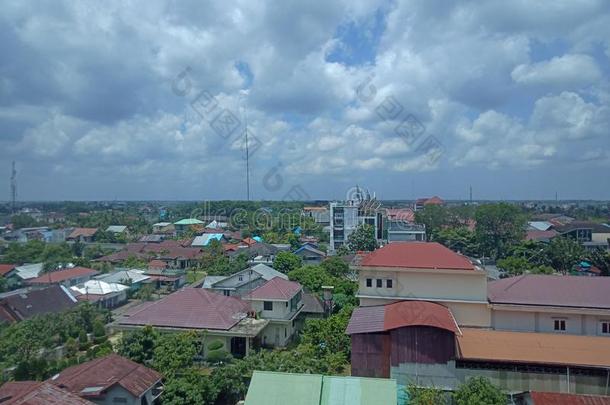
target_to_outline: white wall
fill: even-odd
[[[529,312],[523,311],[507,310],[494,308],[492,311],[492,328],[499,330],[524,331],[546,333],[564,333],[577,335],[600,336],[606,336],[610,337],[610,335],[603,335],[600,324],[602,320],[610,321],[610,316],[605,316],[555,312],[533,311]],[[555,319],[565,319],[566,327],[566,332],[556,332],[554,329],[554,323]]]

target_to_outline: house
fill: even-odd
[[[198,226],[199,226],[203,227],[204,223],[204,222],[194,218],[186,218],[188,219],[183,219],[174,223],[175,230],[177,235],[182,235],[189,230],[193,229],[193,227]]]
[[[192,243],[191,242],[191,247],[197,247],[199,248],[208,246],[212,240],[215,240],[222,243],[227,241],[227,240],[222,233],[203,233],[205,234],[195,237]]]
[[[588,249],[602,248],[608,250],[610,249],[610,226],[605,225],[592,222],[574,220],[566,224],[555,226],[554,229],[562,236],[568,237],[580,243],[584,247]]]
[[[610,396],[584,395],[548,392],[535,392],[528,392],[521,395],[517,395],[515,403],[517,405],[610,405]]]
[[[488,299],[492,314],[492,322],[491,327],[497,330],[505,330],[531,332],[554,333],[610,337],[610,278],[606,277],[593,278],[589,277],[545,275],[535,275],[530,274],[488,282]]]
[[[423,209],[425,206],[432,205],[443,205],[444,201],[440,198],[437,196],[433,196],[435,197],[427,198],[421,198],[416,200],[415,205],[415,211]]]
[[[204,280],[202,288],[214,290],[227,296],[236,296],[240,297],[275,277],[279,277],[287,280],[288,276],[264,264],[257,264],[234,274],[227,276],[207,276]]]
[[[330,214],[330,234],[329,253],[333,254],[338,248],[347,243],[350,234],[356,230],[360,225],[365,224],[371,225],[375,231],[375,236],[378,242],[381,242],[383,238],[383,218],[384,210],[380,209],[377,200],[366,193],[362,194],[362,191],[358,191],[357,196],[350,200],[338,202],[331,202],[329,206]]]
[[[387,239],[388,243],[414,241],[426,241],[426,236],[425,225],[423,224],[408,223],[400,220],[386,220],[385,228],[387,231]]]
[[[250,302],[253,310],[260,315],[261,318],[270,320],[269,325],[261,332],[262,346],[285,347],[292,339],[296,330],[296,318],[300,314],[303,307],[302,296],[303,292],[301,284],[280,277],[275,277],[244,295],[243,299]]]
[[[11,381],[3,384],[0,388],[0,402],[4,405],[93,405],[94,403],[89,401],[47,382],[31,381]]]
[[[269,320],[261,319],[255,319],[253,310],[250,303],[239,298],[226,296],[201,288],[184,288],[157,301],[146,302],[128,310],[117,322],[117,329],[128,330],[150,325],[161,331],[170,332],[190,330],[204,332],[208,342],[220,342],[224,350],[239,358],[246,356],[251,348],[260,344],[259,334],[269,324]],[[208,343],[204,347],[204,358],[208,353]]]
[[[165,240],[165,235],[159,234],[153,234],[149,235],[145,235],[141,237],[138,241],[138,242],[145,243],[159,243]]]
[[[20,280],[17,274],[17,269],[16,271],[17,266],[13,264],[0,264],[0,277],[5,279],[6,281],[7,288],[10,289],[14,288],[20,284]]]
[[[98,230],[98,228],[75,228],[68,236],[65,240],[72,241],[77,241],[79,242],[90,243],[94,241],[94,237]]]
[[[37,277],[42,273],[43,269],[43,263],[35,263],[33,264],[25,264],[21,266],[17,266],[15,269],[18,277],[21,282],[28,280],[33,279]]]
[[[111,309],[121,305],[127,301],[127,292],[130,288],[126,285],[115,283],[110,283],[99,280],[90,280],[78,285],[70,287],[73,295],[80,301],[86,301],[97,304],[99,307]]]
[[[321,263],[326,257],[326,253],[316,248],[309,244],[305,244],[295,251],[294,254],[301,257],[302,261],[304,265],[316,265]]]
[[[474,264],[466,257],[452,251],[439,243],[431,242],[397,242],[386,245],[363,257],[358,265],[352,266],[359,276],[359,290],[357,294],[361,306],[380,305],[408,299],[427,300],[438,302],[451,308],[460,326],[487,327],[491,326],[491,317],[487,300],[487,274],[484,269]]]
[[[29,288],[24,288],[6,293],[0,294],[0,322],[4,321],[9,323],[18,322],[31,317],[48,313],[58,313],[72,308],[77,305],[77,301],[67,288],[59,285],[52,285],[47,287],[35,289]]]
[[[481,328],[459,327],[450,309],[443,305],[426,301],[399,301],[391,304],[358,308],[354,310],[346,331],[351,337],[351,369],[354,376],[395,378],[399,384],[406,385],[412,383],[422,386],[432,386],[446,390],[454,390],[470,378],[476,376],[483,376],[507,392],[546,390],[600,394],[605,391],[607,374],[610,363],[610,346],[603,337],[565,335],[561,334],[503,331]]]
[[[58,374],[47,380],[47,382],[65,391],[97,404],[103,405],[118,404],[118,403],[136,405],[156,403],[163,390],[162,376],[154,370],[115,354],[112,354],[64,369]]]
[[[545,230],[527,229],[525,239],[529,241],[534,241],[548,243],[555,237],[559,235],[559,233],[553,229]]]
[[[183,286],[186,282],[186,271],[182,269],[166,268],[149,268],[144,273],[157,290],[164,287],[170,290],[175,290]]]
[[[129,234],[129,231],[127,226],[117,225],[110,225],[106,230],[106,232],[114,234]]]
[[[395,380],[385,379],[362,378],[338,376],[325,376],[313,374],[305,374],[259,371],[254,371],[246,396],[244,405],[278,405],[288,403],[302,405],[396,405],[398,388]]]
[[[152,225],[153,233],[156,234],[172,234],[175,232],[175,228],[173,224],[169,222],[159,222]]]
[[[82,267],[75,267],[71,268],[68,268],[51,271],[32,279],[29,279],[25,282],[29,285],[40,285],[59,284],[68,287],[83,283],[89,280],[99,273],[98,271],[88,268]]]
[[[222,229],[227,227],[229,223],[225,222],[221,222],[215,219],[206,225],[206,228],[214,230]]]
[[[136,291],[140,289],[143,284],[150,282],[150,277],[145,274],[146,270],[130,269],[117,269],[117,271],[110,273],[100,275],[95,277],[95,279],[109,283],[117,283],[127,285],[132,291]]]
[[[114,264],[119,264],[132,257],[134,257],[148,262],[154,259],[163,261],[166,267],[176,269],[185,269],[195,264],[202,254],[202,249],[184,246],[184,242],[173,240],[165,240],[158,243],[128,243],[123,250],[114,253],[97,259],[94,261],[107,262]]]
[[[273,245],[265,243],[258,243],[255,242],[248,246],[238,246],[237,250],[228,251],[227,253],[229,257],[233,258],[241,254],[245,255],[248,259],[250,264],[261,264],[272,265],[276,254],[281,250]]]

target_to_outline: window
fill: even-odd
[[[366,287],[372,287],[372,280],[371,278],[367,278],[366,281]]]
[[[239,281],[243,281],[243,275],[239,275],[238,278]]]
[[[610,334],[610,321],[602,321],[600,322],[601,328],[601,334],[607,335],[605,334]]]
[[[223,290],[223,294],[226,296],[230,296],[230,291],[228,290]]]
[[[268,311],[272,311],[273,309],[273,302],[271,301],[264,301],[264,310]]]
[[[386,282],[386,288],[392,288],[393,284],[393,280],[391,279],[387,279]]]
[[[382,280],[380,279],[376,279],[376,286],[377,288],[381,288],[382,286]]]
[[[284,328],[284,334],[286,338],[287,336],[287,330],[288,329]]]
[[[566,330],[566,321],[563,319],[555,319],[554,322],[554,330],[557,331],[562,332]]]
[[[127,398],[121,397],[117,397],[113,398],[113,403],[127,403]]]
[[[288,302],[285,302],[285,307],[288,307]]]

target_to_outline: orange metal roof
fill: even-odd
[[[607,337],[585,336],[561,334],[525,332],[515,332],[462,328],[462,335],[457,337],[458,343],[459,357],[464,360],[474,360],[500,362],[527,363],[568,366],[599,367],[610,367],[610,341]]]
[[[536,392],[531,392],[530,395],[534,405],[610,405],[610,396],[584,395],[580,395],[560,393]]]

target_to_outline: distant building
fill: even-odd
[[[312,206],[307,206],[303,208],[303,215],[313,219],[315,223],[319,224],[323,226],[328,226],[330,223],[330,212],[328,207]]]
[[[125,285],[117,283],[110,283],[99,280],[90,280],[78,285],[70,288],[77,300],[90,302],[95,304],[102,308],[106,308],[111,309],[119,306],[127,301],[127,292],[130,288]]]
[[[610,396],[605,396],[583,395],[563,393],[543,392],[534,391],[515,395],[515,405],[610,405]]]
[[[77,300],[65,287],[58,285],[52,285],[45,288],[40,288],[36,289],[26,288],[16,290],[6,293],[0,294],[0,322],[4,321],[9,323],[21,321],[39,315],[50,313],[57,313],[72,308],[77,305]]]
[[[321,263],[326,257],[326,253],[316,248],[309,244],[305,244],[295,251],[294,254],[301,257],[302,261],[304,265],[316,265]]]
[[[286,275],[264,264],[257,264],[229,276],[207,276],[204,281],[202,288],[214,290],[227,296],[234,296],[241,297],[250,292],[259,286],[276,277],[288,279]]]
[[[51,271],[32,279],[27,280],[27,285],[42,285],[59,284],[68,287],[83,283],[89,280],[99,273],[99,272],[93,269],[82,267],[74,267],[72,268],[68,268]]]
[[[68,236],[65,240],[72,241],[76,241],[81,242],[90,243],[94,241],[94,237],[98,230],[98,228],[75,228]]]
[[[435,197],[427,198],[421,198],[416,200],[415,205],[415,211],[420,210],[429,205],[443,205],[444,201],[440,198],[437,196],[433,196]]]
[[[205,224],[204,222],[194,218],[186,218],[188,219],[183,219],[174,223],[175,230],[177,235],[182,235],[186,232],[194,227],[199,226],[200,226],[202,229]]]
[[[330,234],[329,253],[332,254],[341,246],[347,244],[349,236],[362,224],[367,224],[372,226],[374,230],[376,239],[380,242],[383,238],[383,210],[379,209],[379,203],[367,194],[365,195],[359,195],[358,198],[348,201],[330,203]]]
[[[106,233],[107,232],[115,234],[127,234],[130,232],[129,231],[127,226],[117,225],[111,225],[106,229]]]

